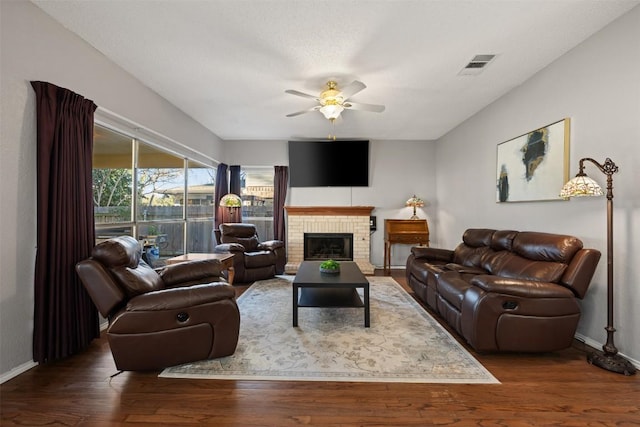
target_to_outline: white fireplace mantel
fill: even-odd
[[[354,260],[364,274],[374,274],[374,267],[370,261],[370,216],[374,206],[286,206],[285,210],[287,214],[287,255],[288,261],[284,271],[294,275],[304,258],[304,233],[353,233],[353,256]]]

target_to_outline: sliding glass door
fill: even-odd
[[[118,235],[130,235],[136,237],[143,246],[146,260],[154,267],[162,266],[167,258],[190,252],[212,252],[213,246],[211,235],[214,214],[213,209],[215,168],[166,151],[149,143],[132,138],[96,124],[94,138],[94,207],[97,241]]]

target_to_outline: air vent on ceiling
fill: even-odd
[[[467,64],[458,74],[461,75],[477,75],[484,70],[489,63],[494,59],[496,55],[490,54],[481,54],[479,55],[475,55]]]

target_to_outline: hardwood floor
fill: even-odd
[[[288,426],[310,425],[327,426],[416,426],[439,425],[462,426],[640,426],[640,375],[627,377],[602,370],[586,363],[584,350],[578,347],[542,355],[506,354],[474,355],[502,383],[485,385],[248,381],[160,379],[157,372],[125,372],[110,379],[116,372],[106,339],[102,337],[83,353],[63,361],[34,368],[0,386],[1,425],[74,425],[101,426],[131,424],[139,425]],[[403,270],[393,270],[393,277],[406,288]],[[239,294],[247,287],[237,287]]]

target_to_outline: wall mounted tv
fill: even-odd
[[[324,141],[289,141],[288,145],[289,157],[289,186],[294,187],[365,187],[369,185],[369,140],[326,140]]]

